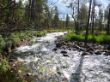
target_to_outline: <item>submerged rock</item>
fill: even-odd
[[[54,48],[53,51],[57,51],[57,48]]]
[[[59,53],[62,53],[64,57],[69,57],[69,54],[68,56],[67,51],[62,51]]]
[[[88,52],[84,52],[83,51],[82,56],[89,55],[91,54]]]
[[[67,51],[61,51],[62,54],[67,54]]]
[[[69,55],[65,54],[62,55],[65,57],[69,57]]]
[[[60,43],[56,43],[56,47],[59,48],[63,45]]]
[[[101,55],[103,53],[100,51],[95,51],[96,56],[97,55]]]

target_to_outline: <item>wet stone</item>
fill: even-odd
[[[94,51],[94,49],[92,48],[88,48],[87,51],[90,52]]]
[[[110,45],[106,48],[109,50],[110,50]]]
[[[69,57],[69,54],[68,56],[67,51],[61,51],[61,53],[62,53],[64,57]]]
[[[91,54],[87,52],[83,52],[82,55],[82,56],[89,55]]]
[[[57,48],[54,48],[53,51],[57,51]]]
[[[100,51],[96,51],[95,54],[97,55],[101,55],[103,53]]]
[[[70,57],[66,54],[63,54],[64,57]]]
[[[67,51],[61,51],[62,54],[67,54]]]
[[[105,52],[104,55],[106,56],[110,56],[110,52]]]
[[[68,79],[67,78],[63,78],[62,81],[63,82],[68,82]]]

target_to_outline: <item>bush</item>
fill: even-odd
[[[0,59],[0,74],[6,73],[9,69],[10,71],[10,66],[7,60],[5,59]]]
[[[6,58],[4,59],[0,59],[0,82],[27,82],[22,78],[18,78],[17,73],[16,72],[12,72],[11,67],[9,64],[7,59]]]
[[[12,33],[9,38],[11,40],[15,43],[18,43],[20,40],[19,35],[15,33]]]
[[[0,35],[0,52],[1,52],[3,48],[4,48],[6,43],[5,42],[4,38]]]

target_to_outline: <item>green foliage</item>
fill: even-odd
[[[10,70],[10,66],[7,60],[5,59],[0,59],[0,74],[5,73],[9,70]]]
[[[93,35],[89,34],[88,37],[88,41],[96,42],[101,43],[109,43],[110,41],[110,36],[108,35],[103,34],[97,35]],[[82,34],[78,35],[73,32],[70,32],[66,35],[65,35],[64,39],[69,40],[73,40],[84,41],[85,40],[85,36]]]
[[[87,14],[88,16],[87,8],[85,4],[84,4],[82,5],[81,6],[79,15],[79,19],[81,23],[86,23],[87,21]]]
[[[22,40],[25,39],[30,39],[34,36],[42,36],[46,34],[46,31],[20,31],[22,32],[17,32],[11,33],[10,37],[9,38],[11,41],[17,44],[18,43]]]
[[[0,82],[26,82],[23,78],[19,78],[17,77],[17,73],[15,71],[14,73],[12,69],[11,71],[11,66],[10,66],[8,61],[5,57],[4,59],[0,58]]]
[[[9,38],[15,43],[18,43],[20,40],[19,35],[15,33],[12,33]]]
[[[54,17],[53,22],[54,27],[58,27],[59,25],[59,16],[58,9],[59,8],[55,7],[55,13]]]
[[[6,43],[5,42],[4,38],[0,35],[0,52],[1,52],[3,48],[4,48]]]

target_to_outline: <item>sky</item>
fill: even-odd
[[[58,7],[59,13],[60,14],[60,18],[64,18],[67,14],[71,16],[72,13],[72,10],[71,9],[66,7],[66,5],[71,1],[73,0],[68,0],[68,2],[66,0],[48,0],[48,3],[50,6],[51,4],[56,3],[54,5]],[[101,7],[106,8],[107,5],[110,4],[110,0],[97,0],[99,3],[102,3],[104,5]],[[98,8],[96,7],[96,9],[98,11]],[[65,1],[65,3],[62,2]],[[65,4],[66,3],[66,4]]]
[[[69,20],[72,20],[71,13],[72,15],[72,10],[69,8],[67,8],[67,4],[71,2],[69,1],[75,1],[73,0],[48,0],[48,5],[51,6],[52,5],[57,6],[59,12],[59,16],[62,20],[63,19],[65,18],[67,14],[69,15],[71,19]],[[106,8],[107,5],[110,4],[110,0],[97,0],[98,2],[103,4],[103,6],[101,7]],[[96,6],[96,11],[98,11],[98,8]],[[28,0],[23,0],[24,2]],[[15,0],[18,1],[20,0]],[[81,1],[82,0],[80,0],[80,1]],[[67,3],[67,1],[68,1],[68,2]]]

